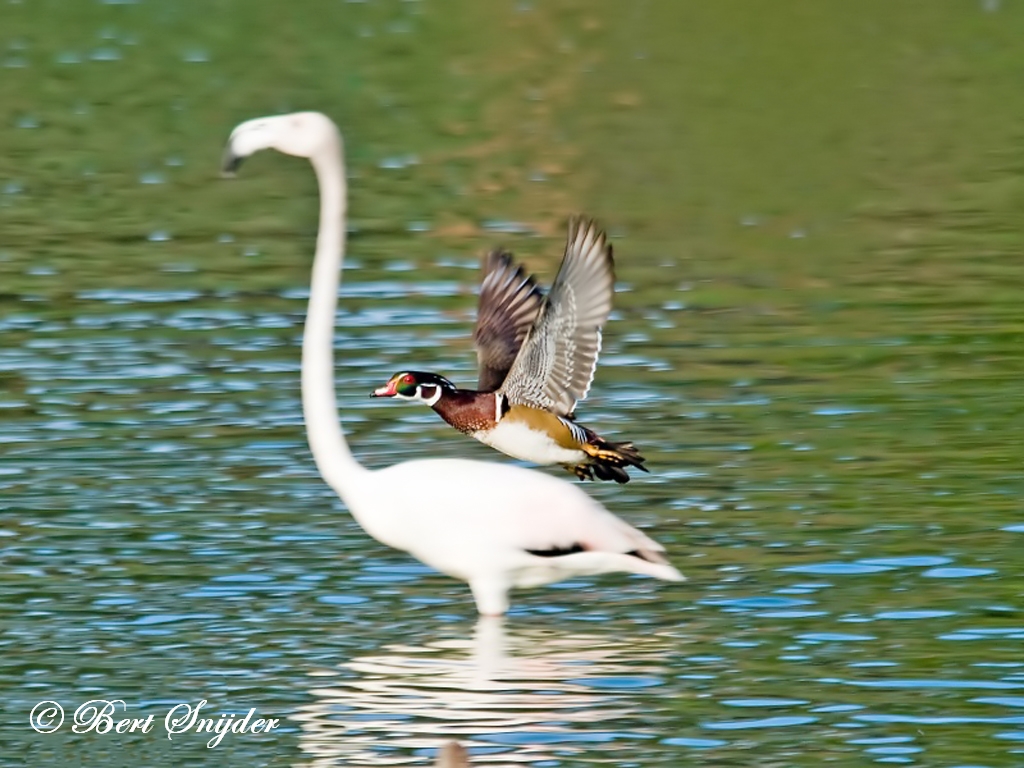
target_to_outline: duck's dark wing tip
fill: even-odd
[[[483,266],[484,272],[478,306],[478,314],[473,336],[478,355],[479,373],[478,390],[493,391],[500,387],[513,363],[526,336],[538,316],[543,300],[543,295],[534,278],[520,265],[516,263],[511,253],[496,249],[486,255]]]

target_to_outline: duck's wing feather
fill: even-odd
[[[593,379],[601,346],[601,330],[611,311],[614,288],[614,266],[612,248],[594,222],[586,219],[570,220],[565,254],[558,274],[537,320],[529,332],[502,386],[502,390],[512,404],[528,405],[568,417],[574,412],[577,402],[586,397]]]
[[[505,379],[522,345],[524,339],[538,316],[544,296],[533,278],[519,265],[515,263],[510,252],[493,251],[485,257],[484,272],[479,299],[477,320],[473,336],[477,352],[479,372],[478,391],[496,391]]]

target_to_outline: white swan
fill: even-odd
[[[344,248],[347,195],[341,137],[335,124],[323,114],[308,112],[251,119],[233,129],[225,151],[224,172],[233,173],[244,158],[265,148],[309,159],[319,180],[320,218],[302,351],[301,383],[303,411],[310,447],[320,474],[342,499],[358,523],[376,540],[408,553],[437,570],[469,583],[480,614],[499,615],[507,611],[509,588],[544,585],[572,576],[620,571],[644,574],[670,581],[683,581],[683,576],[664,558],[664,547],[609,512],[570,482],[517,466],[460,459],[431,459],[410,461],[373,471],[356,462],[343,435],[336,406],[333,375],[333,328]]]

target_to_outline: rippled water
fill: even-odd
[[[748,11],[683,4],[507,5],[490,17],[470,3],[360,3],[274,5],[103,3],[6,6],[0,40],[0,117],[8,145],[0,161],[0,683],[5,696],[0,764],[426,765],[444,739],[463,739],[479,764],[1014,766],[1024,760],[1024,615],[1021,610],[1020,321],[1019,43],[1020,9],[989,3],[918,14],[887,8],[841,12],[803,3],[753,24]],[[298,399],[299,347],[316,208],[309,169],[289,158],[255,158],[235,184],[214,178],[222,140],[237,119],[300,106],[328,110],[345,127],[352,169],[353,233],[337,323],[338,389],[347,432],[360,459],[372,466],[436,454],[504,460],[447,429],[427,410],[365,397],[395,370],[413,365],[472,382],[470,334],[479,253],[498,243],[515,248],[547,284],[558,264],[563,217],[584,208],[608,224],[618,254],[618,303],[583,423],[641,445],[653,471],[622,488],[588,484],[587,491],[664,543],[690,581],[677,585],[614,575],[517,593],[504,623],[478,622],[467,588],[369,540],[318,477],[306,449]],[[37,735],[28,712],[45,698],[73,708],[94,698],[123,699],[132,717],[157,716],[154,733]],[[161,724],[170,707],[206,699],[210,711],[280,718],[271,734],[230,734],[213,750],[194,732],[167,739]]]

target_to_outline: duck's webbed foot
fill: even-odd
[[[580,464],[578,465],[562,465],[567,471],[573,474],[580,480],[593,480],[594,478],[592,466],[588,464]]]

